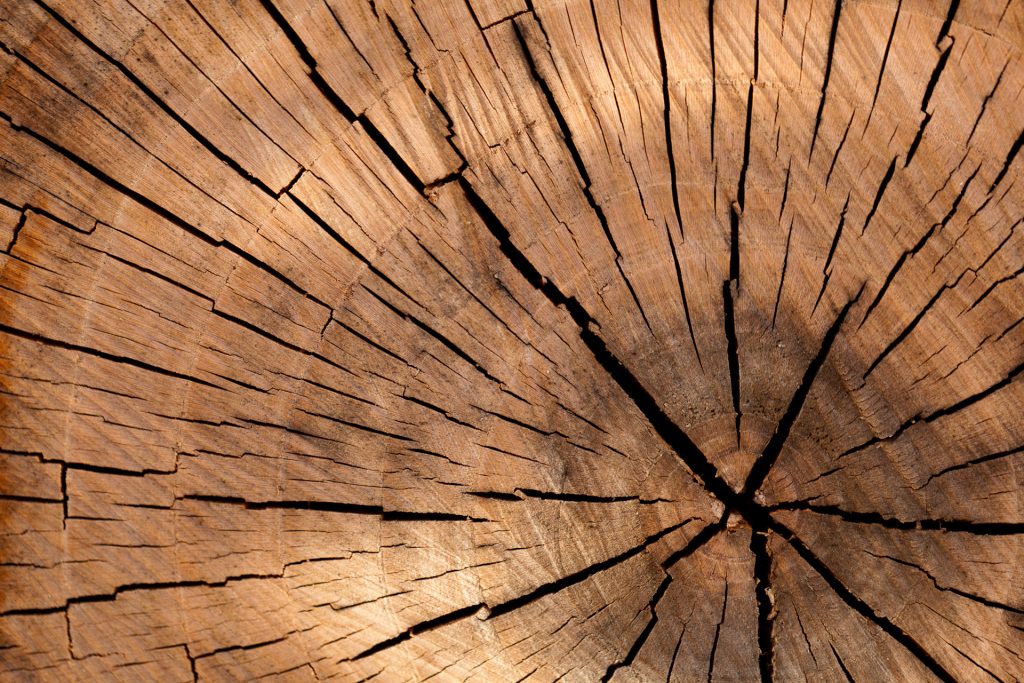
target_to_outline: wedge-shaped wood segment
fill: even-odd
[[[442,0],[24,0],[0,5],[0,680],[683,681],[1024,681],[1024,63],[1024,4],[1018,0]]]

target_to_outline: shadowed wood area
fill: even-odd
[[[0,4],[0,675],[2,680],[236,681],[1024,681],[1024,66],[1024,1],[1008,0],[9,0]]]

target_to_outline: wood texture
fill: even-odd
[[[0,674],[4,680],[681,681],[1024,681],[1024,225],[1024,4],[1018,0],[443,0],[12,0],[0,3]]]

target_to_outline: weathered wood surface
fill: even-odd
[[[1024,345],[1024,109],[1024,2],[939,0],[534,0],[10,0],[0,3],[0,534],[0,676],[14,680],[378,680],[855,681],[1024,679]]]

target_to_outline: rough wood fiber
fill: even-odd
[[[3,680],[748,681],[1024,680],[1024,281],[1024,3],[1019,0],[444,0],[14,0],[0,3],[0,670]]]

